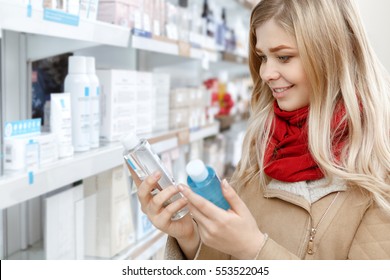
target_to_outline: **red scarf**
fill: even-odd
[[[308,139],[307,118],[309,110],[309,106],[293,111],[282,111],[275,100],[274,107],[274,113],[275,115],[273,124],[274,128],[274,132],[270,139],[265,152],[264,161],[265,166],[264,171],[269,177],[282,181],[289,182],[295,182],[307,180],[314,180],[322,178],[324,175],[310,153],[308,147]],[[342,147],[348,133],[346,122],[340,123],[345,113],[345,108],[339,106],[332,121],[332,129],[336,129],[335,140],[333,144],[333,151],[336,158],[339,158]]]

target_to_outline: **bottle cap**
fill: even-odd
[[[85,74],[86,72],[86,61],[85,57],[81,56],[69,56],[68,61],[68,73],[71,74]]]
[[[187,173],[194,182],[201,182],[205,180],[208,176],[208,172],[206,167],[202,160],[197,159],[191,161],[187,164],[186,169]]]
[[[126,150],[130,150],[137,146],[139,144],[140,140],[137,136],[137,135],[133,133],[130,133],[126,135],[121,139],[121,141],[123,145]]]
[[[95,57],[86,57],[86,68],[87,74],[95,74],[96,70],[95,72]]]

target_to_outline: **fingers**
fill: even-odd
[[[158,195],[153,196],[150,202],[150,208],[153,213],[159,213],[164,206],[171,201],[167,201],[174,199],[173,196],[177,194],[179,191],[176,186],[172,185],[159,192]],[[180,195],[176,196],[174,198],[179,197],[180,199]]]
[[[178,188],[190,203],[189,207],[195,219],[202,220],[200,219],[205,220],[202,218],[214,219],[218,219],[225,211],[212,203],[201,196],[192,191],[189,187],[181,185],[179,185]]]
[[[145,179],[138,188],[137,194],[141,205],[141,209],[148,217],[157,227],[163,222],[165,223],[178,211],[183,208],[187,204],[187,200],[179,195],[178,196],[179,190],[173,185],[160,191],[156,195],[152,196],[151,192],[158,187],[158,181],[161,176],[161,172],[156,172],[149,176]],[[170,201],[176,198],[173,202]],[[170,204],[166,205],[168,201]]]
[[[158,228],[162,229],[166,225],[167,221],[170,222],[172,217],[176,213],[186,207],[187,203],[188,203],[186,199],[183,197],[181,198],[176,200],[171,203],[164,208],[160,208],[160,212],[159,213],[154,215],[150,215],[149,218],[154,225]]]
[[[157,188],[157,183],[161,176],[161,173],[157,172],[156,171],[153,175],[149,176],[139,185],[138,189],[137,194],[142,206],[146,205],[152,198],[151,191],[156,188]]]
[[[225,198],[231,207],[232,211],[238,213],[236,214],[246,213],[247,209],[246,205],[244,203],[240,198],[233,188],[230,186],[226,179],[224,179],[221,183],[222,192]]]

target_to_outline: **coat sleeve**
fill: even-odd
[[[353,241],[349,253],[348,258],[354,260],[360,260],[365,259],[369,260],[382,259],[390,259],[390,214],[386,213],[375,204],[372,204],[365,213],[360,224]]]
[[[170,236],[168,236],[164,254],[164,259],[171,260],[185,260],[187,259],[183,252],[182,251],[176,239]]]

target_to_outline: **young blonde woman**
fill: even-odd
[[[229,184],[224,180],[222,186],[223,193],[232,208],[226,212],[193,193],[187,186],[171,187],[152,197],[150,193],[159,177],[159,173],[147,178],[139,187],[138,195],[143,209],[155,226],[170,235],[166,250],[167,258],[194,259],[390,259],[390,85],[387,73],[378,61],[368,42],[354,4],[352,0],[262,0],[252,11],[250,25],[250,68],[254,86],[251,105],[251,115],[243,147],[242,158]],[[192,214],[178,221],[170,221],[171,215],[187,204]],[[163,203],[180,190],[185,197],[163,208]]]

